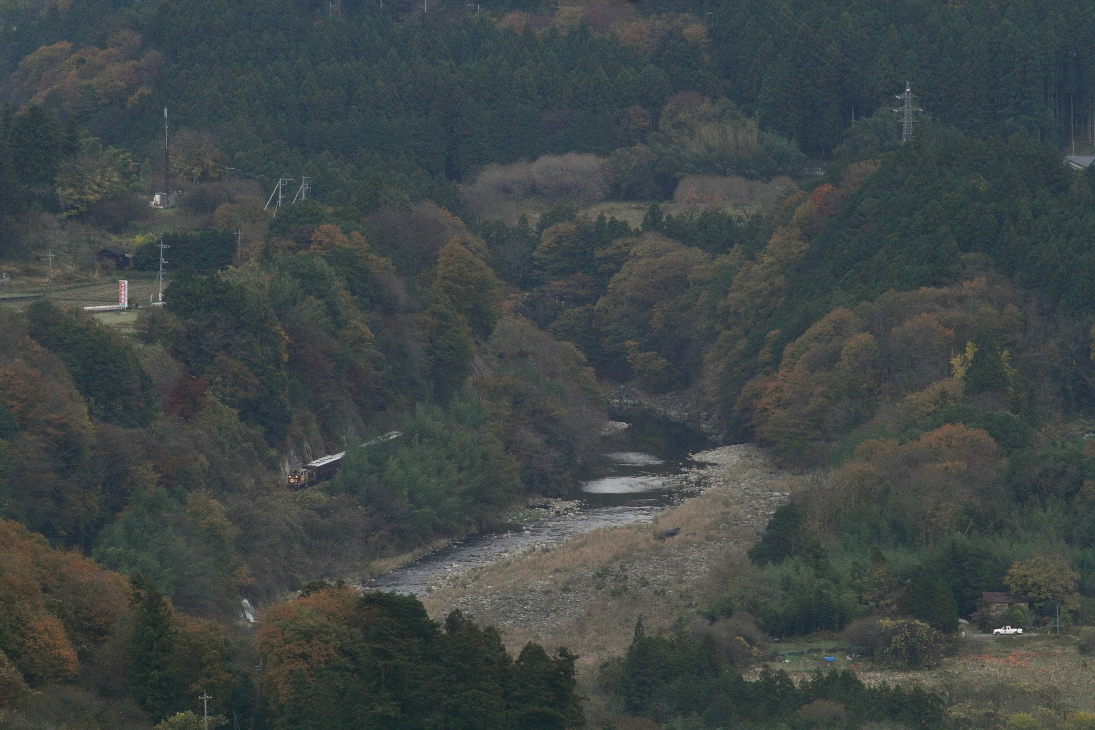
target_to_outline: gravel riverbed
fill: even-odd
[[[509,649],[516,651],[528,641],[540,642],[550,649],[563,646],[578,654],[580,672],[626,650],[636,619],[641,615],[648,630],[666,629],[681,613],[704,603],[717,593],[719,571],[729,570],[755,540],[774,510],[788,498],[779,488],[781,476],[761,449],[751,445],[729,445],[692,455],[699,466],[686,468],[677,477],[685,482],[683,502],[652,514],[648,521],[593,530],[553,544],[530,545],[498,556],[492,563],[466,569],[455,568],[432,578],[423,600],[432,617],[440,619],[456,608],[483,623],[498,627]],[[567,519],[565,511],[556,518]]]

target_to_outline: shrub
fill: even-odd
[[[847,725],[848,714],[846,708],[840,703],[825,699],[818,699],[802,706],[796,714],[796,720],[803,727],[811,728],[820,727],[843,727]]]
[[[1034,717],[1026,713],[1017,713],[1010,717],[1005,727],[1005,730],[1042,730],[1042,724]]]
[[[1005,617],[1006,624],[1015,627],[1026,628],[1028,618],[1025,609],[1020,605],[1016,604],[1009,609]]]
[[[885,657],[894,665],[913,669],[932,668],[938,665],[943,654],[944,640],[942,633],[924,623],[914,619],[894,620],[884,619],[880,622],[883,629],[883,637],[886,647],[884,651]]]
[[[1095,730],[1095,714],[1084,712],[1077,712],[1069,715],[1061,726],[1063,730]]]
[[[1077,649],[1079,653],[1086,656],[1095,655],[1095,627],[1086,627],[1080,633],[1077,642]]]

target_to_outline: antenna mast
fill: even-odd
[[[902,144],[913,138],[913,127],[917,123],[916,114],[924,110],[914,104],[916,97],[911,91],[911,84],[907,80],[905,92],[894,97],[903,102],[902,106],[893,110],[894,112],[902,115]]]
[[[165,147],[164,149],[165,155],[164,178],[164,207],[168,207],[168,202],[170,199],[170,190],[169,177],[170,171],[169,148],[168,113],[167,107],[165,105],[164,110]]]

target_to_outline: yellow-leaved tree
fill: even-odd
[[[1058,553],[1040,552],[1024,560],[1016,561],[1009,569],[1005,577],[1005,583],[1013,594],[1030,598],[1041,611],[1048,611],[1059,605],[1062,612],[1073,612],[1079,607],[1078,581],[1080,576],[1068,559]]]

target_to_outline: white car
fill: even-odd
[[[1020,635],[1024,632],[1022,628],[1014,628],[1008,625],[994,629],[992,633],[995,635]]]

